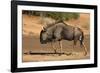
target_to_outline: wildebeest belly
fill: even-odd
[[[62,32],[63,38],[63,39],[71,41],[72,39],[73,41],[73,36],[74,38],[73,34],[74,36],[73,31],[64,31]]]

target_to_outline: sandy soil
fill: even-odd
[[[24,55],[23,58],[23,62],[33,62],[46,61],[60,61],[64,60],[62,61],[67,60],[76,60],[80,59],[78,60],[83,59],[89,59],[89,53],[87,56],[83,56],[82,52],[78,53],[74,52],[73,55],[68,56],[64,54],[63,54],[60,56],[56,54],[52,55],[54,54],[51,54],[47,55],[49,54],[41,55]],[[79,57],[79,55],[80,55],[80,56]]]
[[[69,60],[84,59],[89,59],[90,57],[90,42],[89,27],[90,21],[89,23],[90,18],[89,20],[89,14],[80,14],[80,18],[76,20],[71,20],[66,22],[73,25],[73,26],[77,26],[83,29],[83,30],[85,34],[85,40],[84,40],[86,48],[88,49],[88,53],[87,56],[85,56],[83,55],[84,51],[83,48],[80,47],[79,42],[78,42],[76,47],[74,49],[73,46],[73,41],[67,41],[63,40],[63,52],[66,53],[59,56],[59,54],[55,54],[54,55],[54,51],[51,47],[50,43],[46,44],[47,45],[40,44],[39,35],[43,25],[40,22],[40,18],[35,16],[33,16],[23,15],[23,44],[22,42],[23,50],[23,62],[32,62],[45,61],[49,61],[64,60]],[[56,46],[57,50],[58,53],[60,53],[59,45],[57,41],[54,45]]]
[[[45,45],[46,44],[41,44],[39,43],[39,39],[34,37],[24,37],[23,40],[24,38],[23,45],[23,62],[34,61],[44,61],[59,60],[70,60],[74,59],[72,60],[79,59],[89,59],[90,55],[89,57],[90,52],[90,48],[89,44],[90,46],[89,40],[89,36],[86,36],[84,41],[85,43],[86,48],[87,46],[88,52],[87,56],[84,56],[84,52],[83,48],[80,47],[79,42],[77,42],[77,46],[76,44],[75,48],[73,48],[73,41],[66,41],[64,40],[62,41],[63,45],[63,52],[66,53],[59,56],[60,51],[58,42],[54,44],[57,49],[58,54],[54,54],[54,49],[51,48],[51,44],[49,43]]]

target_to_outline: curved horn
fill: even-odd
[[[45,30],[47,26],[47,24],[45,22],[43,28]]]
[[[41,30],[46,31],[46,28],[44,27],[41,28],[43,29]]]
[[[46,29],[44,28],[46,27],[42,27],[42,30]]]

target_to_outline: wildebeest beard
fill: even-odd
[[[53,41],[52,40],[52,39],[47,38],[46,40],[41,40],[43,39],[40,40],[41,44],[46,44]]]

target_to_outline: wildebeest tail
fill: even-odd
[[[79,40],[80,40],[80,47],[83,43],[84,37],[84,33],[82,31],[82,35],[81,33]]]

